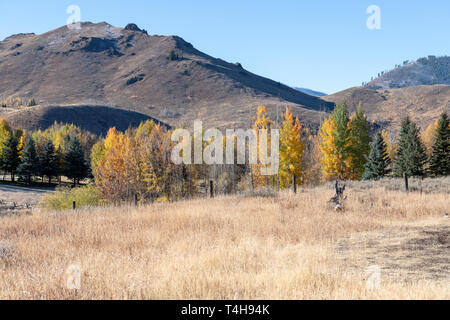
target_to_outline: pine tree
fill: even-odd
[[[7,172],[11,174],[12,183],[15,181],[15,175],[18,165],[19,167],[20,162],[18,148],[18,140],[15,134],[10,134],[4,143],[2,155],[2,159],[3,169]]]
[[[40,165],[39,160],[34,141],[31,136],[29,136],[23,150],[22,155],[21,162],[17,170],[18,175],[28,183],[31,183],[31,178],[36,175],[40,173]]]
[[[65,162],[66,166],[65,171],[66,176],[74,181],[74,185],[78,184],[81,180],[87,177],[89,173],[89,167],[85,159],[83,150],[80,142],[77,136],[73,136],[70,140],[65,156]]]
[[[424,168],[427,158],[426,153],[426,149],[420,138],[420,132],[416,124],[410,121],[409,116],[403,120],[399,136],[397,151],[394,164],[394,175],[400,177],[405,173],[409,176],[423,176],[425,172]]]
[[[59,185],[61,182],[61,176],[64,175],[65,171],[65,155],[63,151],[61,144],[60,146],[58,146],[55,152],[57,167],[57,173]]]
[[[50,185],[52,177],[58,174],[58,161],[55,151],[54,145],[52,141],[48,140],[42,147],[39,157],[40,167],[41,171],[40,172],[42,176],[48,177],[48,182]]]
[[[357,109],[356,114],[351,118],[349,126],[350,126],[350,142],[351,140],[350,149],[350,169],[351,169],[353,178],[357,179],[361,178],[365,170],[365,166],[370,150],[370,145],[371,141],[370,130],[369,124],[362,108],[361,103]]]
[[[304,146],[303,142],[301,140],[301,131],[302,127],[300,122],[297,117],[295,120],[289,108],[286,108],[286,112],[283,116],[282,128],[280,132],[280,163],[279,174],[280,188],[284,189],[290,186],[293,180],[293,175],[300,177],[302,174],[302,161]]]
[[[367,162],[365,166],[365,171],[363,175],[363,180],[377,180],[384,177],[389,172],[388,168],[390,164],[390,159],[387,146],[383,137],[381,133],[377,133],[375,140],[372,144],[370,153],[367,159]]]
[[[430,173],[434,176],[441,176],[450,175],[450,125],[447,113],[444,112],[441,117],[438,124],[434,140],[435,141],[432,148],[432,155],[430,161]]]

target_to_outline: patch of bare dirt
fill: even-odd
[[[337,246],[337,252],[346,262],[350,269],[365,269],[369,266],[376,265],[382,269],[382,276],[398,281],[412,282],[419,280],[450,281],[450,222],[442,217],[442,223],[434,225],[423,225],[389,228],[376,232],[358,234],[340,241]]]

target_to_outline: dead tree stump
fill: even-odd
[[[344,198],[344,192],[346,187],[345,183],[341,188],[338,183],[340,182],[336,181],[335,186],[335,196],[331,198],[328,202],[328,205],[329,209],[332,209],[336,211],[345,211],[344,202],[346,199],[346,195]]]

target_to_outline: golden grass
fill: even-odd
[[[0,250],[0,299],[450,299],[449,277],[421,277],[420,271],[414,281],[404,281],[402,272],[382,276],[381,288],[374,290],[366,289],[366,268],[369,264],[373,253],[372,246],[364,246],[353,240],[366,234],[378,234],[389,229],[393,235],[398,228],[425,228],[429,225],[448,232],[450,223],[441,216],[449,209],[449,200],[446,194],[407,194],[400,192],[385,193],[382,189],[370,190],[370,196],[357,190],[350,190],[346,213],[338,213],[325,209],[333,191],[315,188],[296,195],[284,193],[277,198],[251,198],[225,197],[212,200],[197,200],[138,208],[93,209],[61,213],[36,213],[31,216],[9,217],[0,220],[1,240],[10,244],[10,250]],[[66,270],[71,265],[78,265],[81,270],[81,290],[69,290],[66,286]],[[384,269],[389,267],[390,260],[380,255],[375,262]],[[443,259],[448,258],[448,243],[438,255]],[[379,237],[378,248],[383,248],[383,239]],[[345,250],[340,249],[344,240]]]

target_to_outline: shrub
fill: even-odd
[[[169,54],[167,58],[170,61],[174,61],[179,60],[179,57],[177,53],[173,50],[169,53]]]
[[[29,99],[28,106],[28,107],[32,107],[37,105],[37,104],[34,98],[33,97],[30,101]]]
[[[92,186],[87,186],[85,187],[76,188],[72,189],[64,188],[58,190],[54,193],[43,196],[39,204],[42,209],[49,210],[56,210],[54,211],[68,210],[72,209],[72,204],[75,200],[77,208],[89,207],[93,207],[101,205],[102,203],[101,195],[98,189]]]

